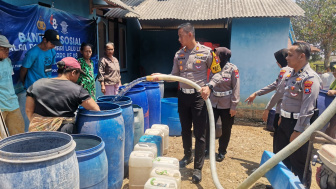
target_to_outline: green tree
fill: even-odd
[[[325,60],[324,61],[324,66],[327,67],[329,66],[330,58],[332,52],[335,52],[336,48],[336,0],[296,0],[296,2],[305,12],[305,17],[300,17],[292,18],[293,28],[297,39],[303,40],[320,48],[323,52]]]

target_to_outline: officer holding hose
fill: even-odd
[[[194,170],[192,178],[192,182],[196,184],[202,180],[202,169],[204,162],[206,129],[208,126],[208,118],[206,104],[200,93],[190,86],[180,82],[180,89],[178,92],[178,109],[182,130],[182,137],[184,152],[184,158],[179,162],[181,168],[193,162],[192,147],[192,133],[191,129],[193,126],[193,131],[195,138],[195,155]],[[196,42],[195,37],[195,29],[190,23],[186,23],[178,26],[178,31],[179,41],[183,47],[183,48],[176,52],[174,59],[173,68],[171,74],[173,75],[182,77],[190,80],[201,86],[206,87],[207,79],[207,70],[210,68],[213,73],[218,73],[221,69],[214,53],[211,49]],[[159,79],[154,77],[154,81]]]

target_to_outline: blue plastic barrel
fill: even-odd
[[[10,188],[14,189],[37,188],[79,188],[79,174],[78,163],[75,152],[76,144],[71,136],[62,132],[30,132],[11,136],[0,141],[0,187],[5,189]]]
[[[182,129],[181,126],[180,119],[178,118],[173,117],[169,117],[168,119],[168,123],[167,124],[169,127],[169,136],[181,136]]]
[[[105,151],[105,145],[103,141],[100,137],[93,135],[86,135],[81,134],[77,135],[71,135],[76,143],[76,147],[75,149],[79,167],[80,181],[80,188],[91,189],[108,189],[108,170],[107,165],[108,167],[107,157]]]
[[[129,97],[132,99],[132,103],[140,106],[143,108],[144,118],[144,131],[149,128],[149,112],[147,95],[145,91],[145,87],[143,85],[139,84],[138,84],[134,86],[124,95]],[[122,86],[118,88],[121,90],[126,87],[125,86]]]
[[[125,139],[124,122],[123,118],[121,114],[122,111],[120,106],[112,103],[98,102],[101,111],[93,111],[87,110],[82,107],[78,109],[77,119],[76,123],[79,133],[84,134],[89,134],[96,135],[102,138],[105,144],[105,149],[107,157],[108,163],[108,188],[113,189],[121,189],[124,176],[124,144]]]
[[[157,148],[157,157],[162,156],[162,153],[160,153],[164,150],[162,149],[161,148],[162,142],[162,138],[160,136],[152,135],[144,135],[140,138],[139,142],[147,142],[156,144]]]
[[[159,83],[153,82],[144,82],[140,84],[142,84],[145,86],[146,90],[147,97],[148,101],[149,111],[149,127],[150,127],[154,124],[160,124],[161,122],[161,94],[160,90]]]
[[[319,115],[321,115],[324,111],[330,104],[333,100],[334,100],[335,96],[328,96],[327,93],[329,91],[324,90],[320,90],[319,95],[317,101],[317,107],[319,110]]]
[[[134,116],[131,97],[130,98],[126,96],[121,97],[118,101],[114,101],[112,102],[110,101],[116,97],[112,95],[110,96],[102,96],[97,99],[98,102],[107,102],[117,104],[121,106],[123,119],[124,119],[125,131],[125,138],[124,159],[124,177],[128,177],[128,164],[130,155],[133,150],[134,138]]]
[[[169,126],[169,135],[172,136],[180,136],[181,134],[181,126],[179,118],[178,107],[178,99],[176,98],[165,98],[161,99],[161,124],[165,124]]]
[[[144,134],[144,119],[142,107],[138,106],[140,105],[133,104],[134,120],[134,142],[133,147],[138,143],[142,135],[143,136]]]

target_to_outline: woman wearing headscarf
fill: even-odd
[[[218,153],[216,157],[216,161],[220,162],[224,160],[225,155],[227,152],[227,147],[229,143],[230,139],[232,126],[234,122],[234,117],[236,113],[236,108],[240,98],[240,89],[239,72],[237,66],[233,64],[228,62],[231,56],[231,51],[224,47],[219,47],[214,50],[218,61],[222,69],[219,73],[217,73],[210,78],[210,82],[205,86],[207,87],[202,87],[201,92],[203,98],[206,99],[209,97],[212,104],[215,122],[221,117],[222,127],[222,134],[219,140],[219,144]],[[206,138],[206,156],[209,151],[209,129],[208,127]]]
[[[285,90],[285,86],[283,82],[287,81],[288,77],[287,76],[292,72],[292,68],[288,67],[286,58],[288,54],[288,50],[286,49],[282,49],[274,53],[274,56],[277,62],[277,64],[281,69],[277,79],[271,84],[257,91],[252,94],[244,101],[249,103],[247,104],[252,104],[254,99],[257,97],[255,96],[261,96],[269,93],[275,90],[276,92],[271,98],[266,107],[263,114],[263,119],[266,123],[267,121],[268,115],[270,110],[276,105],[276,113],[274,117],[273,128],[274,126],[273,145],[273,151],[274,153],[278,152],[275,148],[275,143],[276,141],[274,140],[277,133],[278,124],[280,116],[282,98]]]

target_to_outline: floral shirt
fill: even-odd
[[[88,65],[84,59],[85,58],[79,58],[78,61],[81,65],[81,68],[83,71],[87,76],[80,74],[80,75],[77,82],[79,84],[85,89],[89,92],[90,96],[94,99],[96,99],[95,79],[94,77],[93,64],[92,59],[91,61],[91,66]]]

